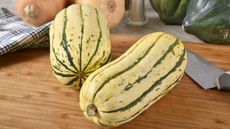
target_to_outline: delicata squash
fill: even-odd
[[[158,32],[146,35],[138,41],[122,55],[115,60],[97,70],[90,75],[85,82],[80,92],[80,107],[86,117],[97,124],[115,127],[125,123],[135,118],[153,104],[161,98],[177,84],[183,76],[187,60],[186,52],[182,43],[175,37],[169,34]]]

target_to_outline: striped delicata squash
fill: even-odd
[[[109,36],[109,30],[105,16],[101,12],[94,8],[88,5],[78,5],[74,4],[76,5],[72,5],[58,13],[50,28],[50,58],[53,71],[58,80],[66,85],[76,88],[80,88],[83,83],[88,76],[90,74],[97,69],[106,64],[110,60],[111,56],[111,46]]]
[[[127,51],[120,57],[92,73],[87,79],[80,92],[80,106],[87,118],[98,124],[115,127],[127,122],[133,119],[161,98],[178,83],[183,76],[187,60],[186,52],[182,43],[174,36],[161,32],[157,32],[145,36],[138,41]]]

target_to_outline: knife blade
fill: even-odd
[[[205,89],[209,89],[217,87],[219,90],[223,90],[230,91],[230,72],[226,72],[223,70],[219,68],[214,64],[208,61],[197,54],[187,49],[188,61],[185,72],[196,82],[202,87]]]

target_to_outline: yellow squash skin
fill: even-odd
[[[54,74],[59,81],[65,85],[79,89],[89,75],[97,69],[108,63],[111,57],[111,46],[109,36],[109,30],[105,16],[101,12],[94,8],[88,5],[72,5],[58,13],[50,28],[50,58],[53,71]]]
[[[161,98],[178,83],[183,76],[187,60],[186,52],[182,43],[175,37],[169,34],[159,32],[146,35],[138,41],[120,57],[92,73],[85,82],[80,92],[80,107],[86,117],[94,122],[94,123],[107,126],[115,127],[125,123],[133,119]]]

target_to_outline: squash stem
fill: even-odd
[[[97,112],[97,109],[95,105],[94,104],[90,104],[87,106],[87,110],[86,111],[88,116],[93,117],[91,116],[96,116]]]

